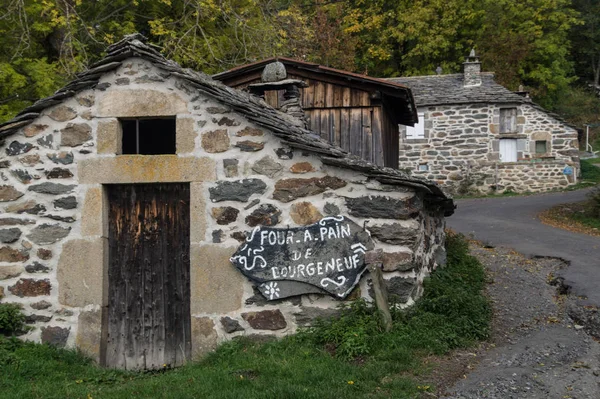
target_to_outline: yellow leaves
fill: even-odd
[[[350,380],[346,382],[349,384],[347,385],[354,385],[354,381]]]

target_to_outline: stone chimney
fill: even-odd
[[[475,53],[475,49],[472,49],[468,57],[466,57],[464,64],[464,87],[476,86],[480,86],[482,82],[481,77],[481,63]]]
[[[283,90],[283,100],[279,105],[279,110],[288,114],[296,120],[298,126],[307,127],[306,116],[301,105],[300,92],[300,88],[309,86],[304,81],[296,79],[288,79],[285,65],[278,61],[266,65],[261,76],[261,83],[250,84],[248,87],[250,92],[264,98],[265,91]]]

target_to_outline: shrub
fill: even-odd
[[[448,256],[447,265],[437,270],[424,282],[425,294],[411,309],[393,311],[394,324],[391,332],[385,334],[377,308],[361,299],[342,306],[340,318],[317,322],[314,327],[306,332],[306,338],[332,352],[337,357],[348,360],[366,356],[376,356],[386,359],[403,359],[407,363],[407,353],[413,350],[419,350],[428,353],[441,354],[455,348],[467,346],[475,340],[486,339],[489,335],[492,311],[488,300],[483,294],[486,278],[485,272],[479,261],[469,254],[468,244],[464,236],[448,233],[446,247]]]
[[[26,329],[25,322],[25,317],[21,311],[20,305],[7,303],[5,304],[0,304],[0,335],[13,335],[18,332],[22,331]]]

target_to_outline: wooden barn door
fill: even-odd
[[[135,185],[108,185],[109,215],[108,317],[107,326],[106,366],[130,369],[151,369],[182,364],[191,353],[189,255],[190,249],[189,184],[139,184]]]

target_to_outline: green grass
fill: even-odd
[[[150,373],[141,373],[102,369],[74,351],[61,350],[47,346],[5,339],[0,341],[0,397],[13,399],[24,398],[300,398],[419,398],[429,387],[423,383],[427,378],[428,366],[422,361],[425,356],[444,354],[455,348],[466,347],[488,336],[491,310],[488,300],[481,294],[485,283],[485,275],[481,264],[469,255],[466,241],[461,236],[449,235],[448,240],[448,264],[425,281],[425,295],[409,311],[393,311],[394,325],[392,332],[384,333],[377,311],[363,301],[356,301],[346,307],[339,318],[321,322],[315,327],[278,341],[258,344],[242,340],[226,343],[203,361],[176,369]]]

